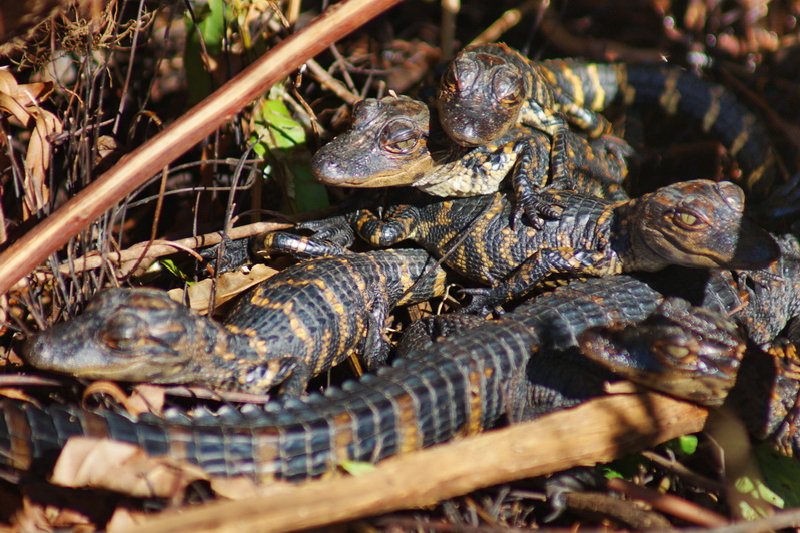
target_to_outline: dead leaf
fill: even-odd
[[[23,219],[27,219],[32,214],[41,210],[49,203],[50,193],[47,183],[47,176],[52,157],[52,149],[51,140],[54,135],[60,133],[63,129],[61,121],[52,113],[42,108],[41,104],[52,92],[52,83],[18,84],[12,73],[3,69],[0,73],[0,113],[6,113],[24,128],[33,129],[24,158],[23,166],[25,170],[24,189],[24,208]]]
[[[143,413],[151,413],[157,416],[162,416],[165,399],[165,388],[160,386],[145,384],[139,384],[134,387],[131,394],[128,399],[124,404],[127,410],[133,415],[137,416]]]
[[[137,497],[149,497],[180,498],[188,485],[199,480],[208,480],[207,474],[200,468],[187,462],[165,456],[157,457],[150,457],[140,448],[134,445],[111,440],[82,437],[75,437],[68,440],[57,461],[50,482],[61,486],[76,488],[99,488]]]
[[[27,401],[29,402],[33,400],[29,395],[25,394],[22,390],[14,388],[0,388],[0,396],[16,400]]]
[[[118,531],[127,531],[132,528],[140,526],[145,523],[148,517],[148,513],[134,511],[123,507],[119,507],[115,511],[108,523],[106,525],[106,531],[110,533],[114,533]]]
[[[278,271],[258,262],[252,267],[248,273],[240,272],[229,272],[219,276],[217,283],[215,306],[219,306],[235,297],[242,292],[273,276]],[[187,290],[190,304],[190,308],[201,314],[208,313],[211,289],[213,281],[209,278],[200,282],[192,284]],[[183,303],[183,289],[175,289],[167,292],[171,299]]]
[[[70,529],[70,531],[93,531],[97,530],[90,517],[90,508],[85,495],[65,494],[62,489],[41,484],[37,484],[31,487],[26,486],[21,509],[14,515],[12,522],[18,531],[52,531],[58,529]],[[102,502],[93,501],[94,505]]]

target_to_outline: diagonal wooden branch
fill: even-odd
[[[131,153],[17,241],[0,255],[0,294],[6,293],[12,285],[31,271],[78,232],[172,161],[216,129],[253,99],[300,66],[308,59],[323,51],[332,43],[399,2],[401,0],[346,0],[330,7],[305,28],[286,39],[167,128]]]
[[[136,531],[159,532],[177,531],[246,533],[304,529],[399,509],[425,506],[486,486],[563,470],[571,467],[594,465],[684,434],[701,431],[708,413],[705,409],[656,394],[650,393],[606,397],[526,423],[384,461],[372,471],[357,477],[325,479],[296,486],[286,484],[264,487],[262,495],[238,501],[214,502],[199,507],[165,514],[142,525]]]

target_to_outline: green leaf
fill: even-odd
[[[317,182],[310,170],[310,155],[306,147],[306,132],[302,125],[294,119],[284,101],[279,98],[281,89],[274,89],[269,94],[275,97],[262,100],[256,109],[254,116],[254,134],[250,139],[254,152],[261,157],[269,157],[278,164],[286,179],[285,186],[294,211],[301,212],[322,209],[329,205],[326,188]],[[275,170],[267,165],[264,170],[266,175],[270,175]]]
[[[624,476],[619,472],[608,467],[602,467],[603,474],[606,479],[612,479],[617,478],[624,479]]]
[[[256,116],[256,123],[259,136],[259,142],[272,149],[289,149],[306,143],[306,136],[304,128],[294,119],[283,101],[276,99],[264,99]]]
[[[748,496],[750,501],[743,499],[738,502],[740,514],[746,520],[752,521],[769,515],[771,511],[770,505],[775,507],[784,508],[784,500],[767,486],[764,482],[746,476],[740,478],[735,481],[734,485],[737,491]],[[762,502],[769,505],[761,505]]]
[[[213,91],[212,79],[203,60],[204,49],[201,43],[201,37],[206,51],[212,59],[220,53],[222,49],[226,30],[225,11],[225,5],[224,0],[209,0],[207,5],[198,6],[195,10],[196,27],[188,12],[186,16],[187,36],[184,54],[184,66],[186,73],[189,97],[189,103],[193,105],[200,101]]]
[[[691,455],[695,453],[697,449],[698,444],[698,440],[697,436],[693,435],[686,435],[677,438],[672,441],[676,450],[686,455]]]
[[[173,260],[169,259],[162,259],[158,261],[162,266],[167,271],[177,278],[185,281],[190,279],[189,275],[183,272],[179,266]]]
[[[643,462],[643,457],[639,454],[632,454],[613,461],[607,465],[602,467],[603,468],[604,476],[608,479],[617,477],[618,478],[628,479],[635,475],[639,470],[640,466]]]
[[[339,463],[340,467],[348,473],[353,476],[357,476],[365,474],[374,471],[376,467],[374,464],[368,462],[352,461],[343,461]]]
[[[755,454],[765,482],[785,502],[786,506],[791,508],[800,507],[800,463],[795,459],[786,457],[777,452],[767,443],[763,443],[755,447]]]

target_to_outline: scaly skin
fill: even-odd
[[[173,416],[163,420],[145,414],[137,422],[109,411],[91,412],[75,407],[51,406],[44,408],[14,400],[0,400],[0,463],[9,474],[47,465],[69,436],[88,435],[139,444],[149,455],[166,455],[196,463],[213,475],[248,475],[266,482],[272,478],[297,479],[323,474],[344,460],[373,461],[443,442],[456,436],[476,433],[492,426],[511,412],[523,419],[531,414],[531,393],[525,379],[528,361],[541,350],[545,359],[558,359],[558,351],[575,347],[579,333],[590,327],[640,322],[655,309],[662,297],[637,279],[622,277],[574,283],[546,294],[502,318],[425,349],[412,352],[391,366],[334,391],[284,403],[276,402],[264,408],[249,406],[242,413],[226,408],[217,415]],[[177,346],[189,346],[205,340],[185,338]],[[182,330],[189,337],[204,326]],[[205,319],[192,315],[198,324]]]
[[[724,404],[743,419],[751,434],[761,440],[769,440],[786,456],[800,455],[798,432],[797,406],[800,399],[800,365],[795,344],[776,339],[766,351],[752,345],[746,351],[744,342],[736,348],[737,356],[731,356],[732,345],[724,322],[718,322],[715,328],[710,321],[678,325],[663,317],[657,317],[636,327],[626,326],[588,329],[580,337],[581,352],[593,361],[616,373],[643,385],[703,404],[714,406]]]
[[[55,406],[40,407],[13,400],[0,400],[0,465],[8,478],[35,468],[48,468],[69,436],[88,435],[135,443],[152,455],[166,455],[196,463],[214,475],[247,475],[265,482],[275,478],[298,479],[323,474],[345,460],[375,461],[492,427],[504,416],[516,421],[547,411],[572,405],[600,391],[586,386],[598,382],[575,377],[577,367],[557,364],[576,349],[583,333],[595,327],[621,327],[642,322],[662,305],[662,295],[642,281],[626,276],[575,282],[542,296],[495,321],[481,323],[473,318],[457,317],[455,336],[435,344],[415,342],[411,352],[391,367],[337,390],[287,403],[245,408],[241,414],[228,408],[216,414],[172,415],[163,420],[145,414],[138,422],[110,411],[92,412],[73,407]],[[717,403],[742,351],[728,326],[716,326],[703,312],[653,317],[646,323],[649,339],[661,339],[658,354],[675,357],[679,365],[673,379],[669,363],[659,381],[682,384],[695,364],[710,401]],[[735,386],[730,403],[744,412],[756,436],[774,439],[783,453],[800,455],[800,436],[794,414],[800,388],[795,355],[786,345],[781,358],[746,358],[740,374],[749,377],[749,386]],[[735,273],[704,286],[709,293],[700,297],[745,324],[750,310],[734,298],[717,294],[717,289],[736,290],[728,282],[742,273]],[[778,301],[796,279],[768,285],[754,297]],[[757,277],[794,270],[787,265],[748,274]],[[645,352],[642,359],[628,359],[633,368],[646,368],[652,358]],[[708,402],[693,389],[688,389],[696,399]],[[686,394],[684,385],[668,391]],[[729,347],[731,360],[725,364],[724,353]],[[695,331],[707,336],[692,340]],[[447,333],[447,323],[435,331]],[[677,343],[678,352],[664,345]],[[196,344],[185,340],[180,346]]]
[[[25,359],[33,366],[86,378],[158,383],[188,383],[204,385],[216,390],[239,390],[262,393],[280,384],[285,395],[301,395],[310,377],[333,367],[357,351],[371,368],[384,364],[390,348],[384,334],[385,320],[393,306],[424,301],[445,291],[445,274],[425,251],[397,249],[310,260],[288,268],[248,291],[234,306],[224,324],[197,315],[162,292],[148,289],[119,289],[102,292],[78,318],[54,326],[36,336],[26,347]]]
[[[390,96],[379,100],[368,99],[356,104],[351,129],[338,136],[315,153],[312,162],[312,170],[319,181],[330,185],[367,188],[408,185],[432,195],[462,197],[498,192],[501,183],[516,165],[511,180],[519,203],[531,220],[538,223],[540,214],[548,218],[557,218],[558,213],[540,199],[540,189],[549,182],[550,169],[549,139],[540,131],[525,129],[512,132],[494,142],[469,150],[447,143],[437,152],[428,144],[437,134],[431,131],[430,111],[425,104],[407,97]],[[604,138],[590,142],[570,132],[566,132],[564,146],[567,156],[566,169],[570,177],[549,184],[557,188],[571,188],[615,201],[628,199],[620,185],[627,173],[624,157],[630,150],[626,144],[612,138]]]
[[[344,218],[299,225],[312,230],[351,223],[360,236],[375,246],[388,246],[409,238],[421,245],[459,274],[493,287],[488,291],[473,290],[477,305],[490,306],[521,297],[549,279],[588,276],[605,276],[634,271],[657,271],[671,264],[695,267],[752,269],[765,266],[778,256],[778,248],[771,236],[743,218],[744,200],[742,190],[732,183],[697,180],[670,185],[637,199],[615,203],[568,191],[545,193],[563,207],[560,219],[545,222],[541,229],[514,223],[509,202],[500,194],[430,203],[422,206],[394,206],[387,209],[382,220],[369,211],[356,212]],[[275,247],[275,233],[267,236],[265,247]]]
[[[567,123],[593,137],[610,132],[610,124],[599,113],[618,100],[627,105],[658,106],[667,114],[679,115],[696,122],[701,129],[717,138],[728,150],[741,169],[741,175],[733,178],[757,201],[764,200],[773,187],[777,171],[777,159],[762,123],[722,86],[707,82],[674,66],[654,65],[599,64],[568,60],[532,61],[502,43],[467,47],[452,61],[440,85],[437,103],[442,126],[453,139],[466,146],[482,145],[504,137],[513,128],[524,125],[540,129],[552,137],[553,160],[557,166],[566,164],[562,146]]]
[[[504,416],[515,422],[541,413],[540,401],[545,400],[548,410],[570,406],[577,400],[565,397],[553,403],[554,396],[527,379],[561,359],[580,344],[597,343],[598,328],[614,328],[614,346],[633,343],[636,349],[624,358],[625,365],[657,375],[668,391],[716,405],[730,385],[742,352],[742,342],[724,318],[668,301],[646,284],[627,275],[614,278],[577,281],[542,296],[496,321],[467,325],[471,328],[436,344],[421,345],[395,364],[342,389],[264,408],[250,406],[241,413],[226,408],[218,414],[174,415],[162,420],[145,414],[138,422],[109,411],[91,412],[77,408],[58,406],[39,407],[14,400],[0,400],[0,462],[7,475],[48,466],[69,436],[88,435],[135,443],[152,455],[166,455],[198,464],[213,475],[248,475],[265,482],[277,478],[294,480],[325,473],[344,460],[375,461],[480,431],[496,424]],[[781,372],[770,375],[759,372],[746,411],[755,417],[752,394],[764,390],[757,403],[775,403],[766,420],[750,426],[777,440],[783,452],[800,453],[800,441],[791,407],[797,399],[800,384],[790,362],[777,360]],[[686,373],[693,373],[703,386],[686,387]],[[644,321],[644,330],[619,330]],[[576,373],[573,366],[560,376],[562,381]],[[647,346],[656,347],[655,354],[647,352]],[[781,393],[771,397],[771,388]]]
[[[702,308],[691,308],[685,300],[667,299],[660,305],[658,313],[636,326],[614,326],[610,328],[586,330],[580,337],[580,351],[588,359],[604,366],[617,375],[659,391],[703,405],[721,405],[734,385],[741,360],[745,352],[746,342],[738,333],[736,324],[724,315]]]

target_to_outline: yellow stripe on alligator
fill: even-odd
[[[724,92],[723,86],[713,86],[710,91],[710,102],[709,107],[703,117],[702,124],[702,132],[709,132],[717,120],[720,112],[720,98]]]
[[[659,99],[659,103],[666,113],[672,115],[676,114],[681,95],[676,89],[678,79],[682,73],[676,69],[668,72],[667,76],[665,77],[664,90]]]
[[[399,447],[399,454],[415,451],[421,448],[422,440],[419,430],[419,422],[416,413],[416,408],[414,400],[410,395],[406,393],[395,399],[394,402],[397,410],[395,414],[397,422],[397,430],[401,440]]]
[[[626,107],[631,106],[635,102],[636,96],[636,90],[633,86],[625,84],[622,89],[623,95],[623,102]]]
[[[741,150],[749,139],[750,134],[754,121],[754,116],[750,114],[746,114],[743,118],[741,131],[731,145],[729,149],[732,156],[736,156]]]
[[[581,106],[585,106],[585,95],[583,89],[582,81],[578,75],[570,68],[564,68],[562,73],[565,79],[570,83],[572,90],[573,101]]]
[[[591,104],[590,109],[594,111],[599,111],[604,109],[606,104],[606,93],[602,85],[600,80],[598,68],[596,64],[589,64],[586,69],[587,75],[591,81],[592,85],[594,88],[594,97]]]

